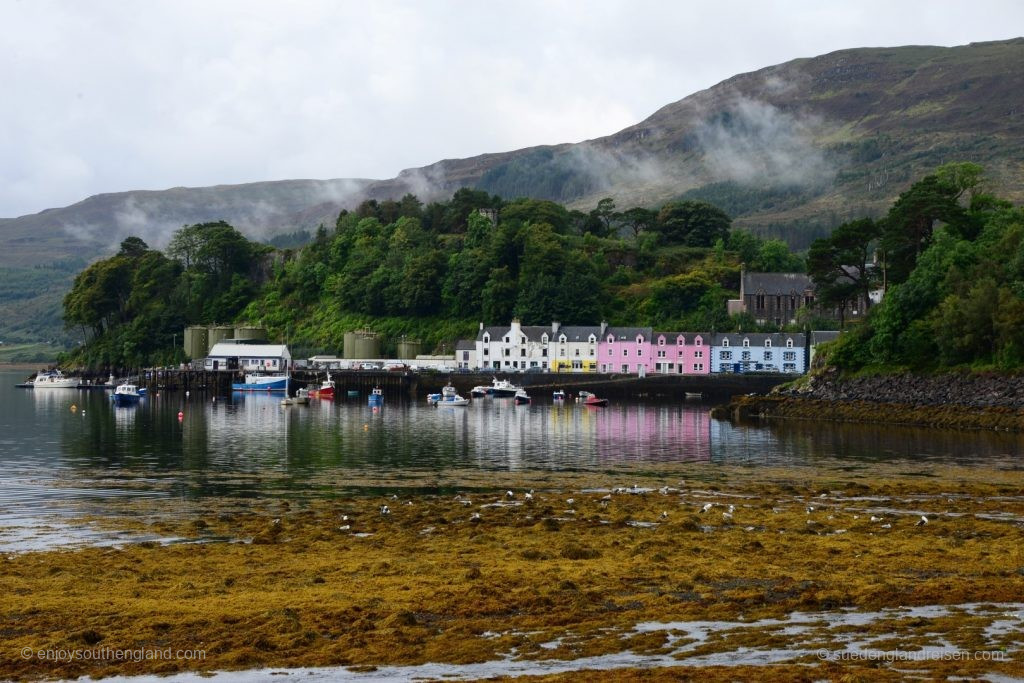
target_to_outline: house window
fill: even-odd
[[[507,334],[504,338],[504,343],[509,343],[510,339],[510,338]]]
[[[692,368],[694,372],[702,372],[703,370],[703,364],[693,364]]]
[[[628,357],[628,349],[625,348],[621,351],[623,351],[623,355],[624,357]]]
[[[643,337],[639,335],[638,335],[636,339],[636,343],[638,344],[642,344],[644,341]]]
[[[765,298],[763,294],[759,294],[755,296],[756,302],[756,309],[764,309],[765,302]]]
[[[559,339],[560,343],[565,344],[567,339],[565,335],[561,335]]]
[[[790,296],[790,309],[795,311],[796,307],[796,297],[794,296]]]
[[[813,296],[809,295],[805,295],[804,298],[804,305],[809,308],[811,305],[813,301]]]
[[[667,366],[668,371],[670,371],[670,372],[674,370],[674,363],[668,363]]]
[[[563,358],[566,357],[566,351],[564,347],[559,349],[559,357]]]
[[[592,345],[589,349],[588,355],[591,357],[594,357],[596,352],[595,353],[595,349]]]
[[[489,349],[485,347],[483,350],[483,355],[485,356],[489,356]]]
[[[781,309],[782,305],[782,299],[781,295],[776,295],[775,298],[775,306],[776,310],[777,310]]]
[[[504,355],[505,357],[509,357],[510,355],[510,349],[506,348],[505,350],[504,348]]]
[[[769,361],[773,359],[773,355],[771,351],[765,351],[763,356],[765,361]]]
[[[665,358],[666,356],[666,352],[662,350],[659,350],[657,353],[657,357],[661,358]]]
[[[743,351],[741,355],[741,360],[745,361],[749,361],[751,358],[750,352],[748,351]]]
[[[469,359],[469,353],[468,351],[464,351],[463,354],[463,359],[464,361],[468,361]]]
[[[665,341],[664,337],[659,337],[658,341],[658,345],[660,346],[664,346],[665,345]]]
[[[731,351],[721,351],[720,354],[720,360],[731,360],[732,356]]]
[[[727,348],[728,347],[730,346],[729,339],[727,338],[722,340],[722,346]]]
[[[678,337],[677,340],[677,346],[683,346],[685,343],[685,339],[682,337]]]
[[[765,348],[770,348],[772,347],[772,343],[770,339],[766,339],[764,344]]]
[[[548,355],[548,350],[546,347],[542,349],[542,357],[547,357]]]
[[[580,356],[580,351],[577,347],[577,349],[575,349],[575,356],[578,357]]]
[[[629,368],[628,364],[622,364],[621,367],[621,372],[626,373],[630,372],[629,371],[628,367]]]
[[[784,363],[783,367],[783,371],[786,372],[795,372],[796,368],[795,364],[791,363]]]
[[[642,357],[643,353],[642,348],[637,348],[637,354],[635,354],[639,357]]]
[[[681,348],[679,351],[678,349],[677,356],[679,357],[683,357],[684,353],[684,352]]]
[[[744,338],[742,342],[742,346],[747,349],[750,345],[749,339],[745,338]]]
[[[483,342],[484,344],[488,344],[490,342],[490,338],[488,334],[485,334],[483,338]]]
[[[783,361],[796,361],[796,352],[783,352]]]
[[[609,342],[607,343],[612,343],[615,341],[613,336],[611,335],[609,335],[607,341]]]
[[[694,352],[694,358],[703,358],[703,352],[699,350]]]
[[[792,348],[793,346],[793,340],[788,338],[786,344],[787,348]]]
[[[698,337],[698,338],[695,339],[695,345],[698,346],[702,346],[702,339]]]
[[[549,339],[547,334],[545,333],[546,334],[542,335],[542,343],[548,343]]]
[[[525,357],[526,355],[526,349],[524,348],[525,349],[521,349],[521,357]]]

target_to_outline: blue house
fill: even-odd
[[[772,372],[801,374],[805,372],[807,367],[806,350],[806,335],[802,333],[724,333],[711,336],[711,373],[747,372]]]

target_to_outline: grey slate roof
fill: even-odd
[[[811,331],[811,344],[814,345],[835,340],[839,336],[840,332],[838,331]]]
[[[605,332],[603,338],[607,339],[608,335],[613,335],[617,341],[635,341],[636,335],[643,335],[646,342],[652,339],[652,327],[608,327]]]
[[[499,340],[503,338],[505,334],[507,334],[511,328],[510,326],[488,326],[478,331],[476,339],[478,341],[482,341],[485,333],[489,333],[490,339],[493,340]]]
[[[557,334],[550,335],[553,340],[557,340],[563,333],[566,337],[568,342],[586,342],[592,334],[599,342],[601,335],[601,330],[600,326],[561,326]]]
[[[806,335],[801,332],[796,333],[719,333],[711,336],[711,346],[722,346],[723,339],[728,339],[730,347],[742,347],[742,342],[745,338],[749,340],[750,346],[764,346],[765,339],[771,339],[773,348],[785,347],[787,339],[793,339],[793,346],[801,348],[806,345]]]
[[[471,340],[461,340],[461,339],[456,342],[455,350],[458,351],[475,350],[476,346],[475,341]]]
[[[769,295],[780,294],[802,293],[807,290],[813,290],[813,283],[808,275],[801,273],[768,273],[747,272],[743,273],[743,290],[746,295],[755,294],[762,292]]]

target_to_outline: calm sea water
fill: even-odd
[[[707,404],[623,403],[602,409],[554,405],[544,396],[530,406],[514,406],[510,400],[482,399],[465,408],[436,408],[420,403],[390,403],[375,411],[362,400],[314,401],[308,406],[280,406],[280,396],[238,394],[231,400],[176,394],[154,395],[135,407],[113,407],[106,392],[19,389],[14,386],[26,372],[0,372],[0,527],[33,523],[39,515],[84,503],[100,507],[112,498],[162,496],[193,500],[225,496],[329,496],[405,489],[444,490],[474,472],[479,483],[501,486],[502,473],[547,471],[622,472],[680,462],[705,463],[709,466],[867,467],[877,461],[980,463],[999,468],[1019,468],[1024,439],[1012,435],[796,422],[763,427],[737,426],[709,419]]]

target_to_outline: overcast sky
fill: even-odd
[[[399,170],[436,161],[547,143],[572,142],[608,134],[645,118],[662,106],[734,75],[784,61],[850,47],[919,44],[956,45],[1024,34],[1024,4],[1018,1],[904,2],[861,0],[854,2],[675,2],[664,0],[409,1],[405,2],[154,0],[0,0],[0,216],[10,217],[72,203],[94,193],[293,178],[393,177]]]

